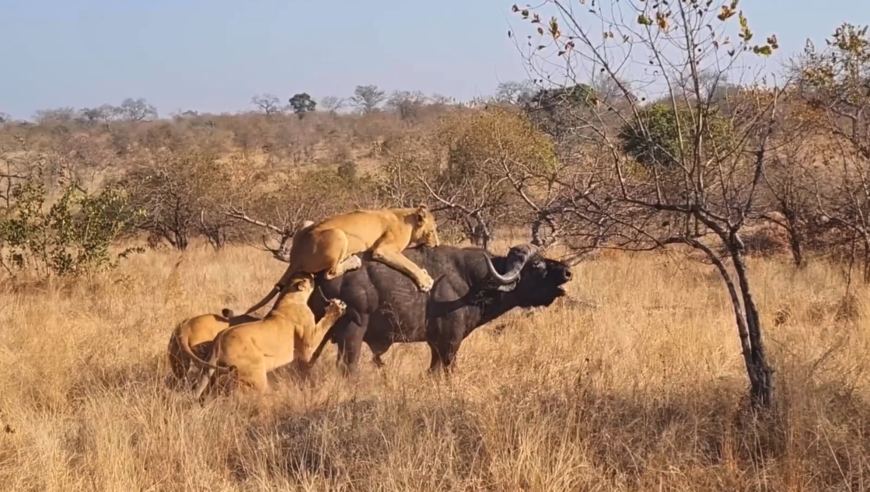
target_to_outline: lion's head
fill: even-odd
[[[283,289],[285,293],[289,293],[300,292],[310,294],[314,288],[314,276],[311,274],[302,272],[298,272],[292,276],[285,289]]]
[[[437,247],[440,243],[437,232],[437,227],[435,218],[428,208],[425,204],[421,204],[417,208],[414,214],[415,224],[411,234],[411,242],[420,245],[428,247]]]

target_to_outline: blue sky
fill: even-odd
[[[253,94],[272,92],[285,102],[293,93],[306,91],[318,100],[325,95],[349,96],[356,85],[375,84],[386,90],[419,90],[464,99],[492,93],[499,81],[523,79],[526,73],[516,49],[506,35],[510,23],[519,26],[519,20],[510,12],[511,0],[444,0],[433,2],[386,0],[357,1],[341,0],[302,1],[282,0],[0,0],[0,110],[18,118],[30,118],[35,110],[66,106],[85,107],[108,103],[117,104],[126,97],[145,97],[165,116],[174,111],[191,109],[212,112],[248,110]],[[776,33],[784,50],[799,51],[807,37],[820,41],[844,20],[863,25],[870,22],[870,0],[829,0],[823,3],[806,0],[742,0],[740,7],[746,10],[756,34]]]

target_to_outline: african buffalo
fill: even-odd
[[[461,343],[474,329],[500,316],[515,307],[548,306],[565,293],[563,286],[572,276],[569,266],[561,262],[543,258],[532,245],[515,245],[505,257],[491,257],[482,249],[442,245],[437,247],[406,249],[403,253],[416,264],[426,269],[436,281],[430,293],[421,293],[407,276],[377,261],[364,259],[361,267],[331,280],[318,276],[317,286],[308,303],[318,321],[324,314],[328,299],[339,298],[347,305],[345,314],[329,329],[310,360],[313,365],[328,340],[338,344],[339,360],[347,371],[356,373],[362,342],[366,343],[374,354],[374,361],[380,368],[383,364],[380,358],[393,343],[428,342],[431,352],[430,371],[449,370]]]

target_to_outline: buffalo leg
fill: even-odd
[[[463,326],[463,320],[461,315],[454,313],[444,318],[440,319],[435,322],[427,334],[427,343],[429,344],[432,355],[429,371],[434,372],[440,369],[444,372],[449,373],[464,336],[464,332],[457,327]]]
[[[446,374],[452,371],[452,365],[455,359],[456,354],[458,351],[461,340],[456,341],[448,339],[449,340],[439,340],[434,343],[430,343],[431,359],[429,370],[430,373],[441,372]]]
[[[446,373],[450,373],[458,350],[462,340],[451,340],[449,339],[437,344],[437,350],[441,360],[441,365]]]
[[[367,317],[361,317],[361,324],[357,324],[351,317],[341,318],[345,320],[341,330],[336,330],[335,338],[338,348],[338,364],[344,375],[356,375],[358,371],[358,362],[360,357],[365,329],[367,322]]]
[[[378,369],[383,369],[386,365],[381,356],[385,354],[389,349],[391,344],[377,344],[373,345],[367,342],[369,348],[373,354],[372,361]]]
[[[430,366],[428,370],[432,374],[443,369],[442,364],[442,360],[440,355],[435,345],[429,344],[431,356]]]

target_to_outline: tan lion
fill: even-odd
[[[260,320],[261,319],[250,315],[235,316],[231,309],[222,309],[221,315],[211,314],[205,314],[189,318],[179,323],[173,331],[168,346],[169,359],[172,373],[179,382],[186,379],[190,371],[192,357],[206,358],[211,350],[212,343],[217,334],[227,328],[243,323]]]
[[[290,253],[289,265],[271,292],[244,314],[249,314],[257,310],[270,301],[294,274],[301,272],[316,275],[325,271],[328,280],[361,266],[361,260],[354,255],[368,251],[372,252],[372,258],[406,274],[414,280],[420,290],[425,292],[432,288],[433,280],[427,271],[417,266],[402,254],[403,249],[419,245],[434,247],[439,245],[435,218],[424,204],[414,208],[404,208],[369,210],[361,210],[333,216],[302,228],[294,235]]]
[[[194,356],[202,359],[208,357],[214,340],[218,333],[231,326],[254,321],[258,321],[262,318],[246,314],[235,316],[231,309],[223,308],[220,315],[212,314],[205,314],[189,318],[178,324],[171,335],[168,348],[170,363],[173,375],[180,381],[190,375],[190,367]],[[306,220],[301,224],[300,229],[313,225],[314,221]]]
[[[331,302],[324,317],[316,324],[307,302],[314,288],[314,275],[298,272],[281,292],[272,309],[262,320],[237,325],[220,332],[215,338],[208,362],[193,355],[193,362],[209,369],[201,377],[195,392],[197,398],[201,398],[207,387],[217,382],[217,372],[233,373],[238,383],[248,385],[262,393],[269,389],[267,373],[297,360],[307,363],[310,357],[315,335],[331,325],[344,313],[345,305],[342,301]]]

